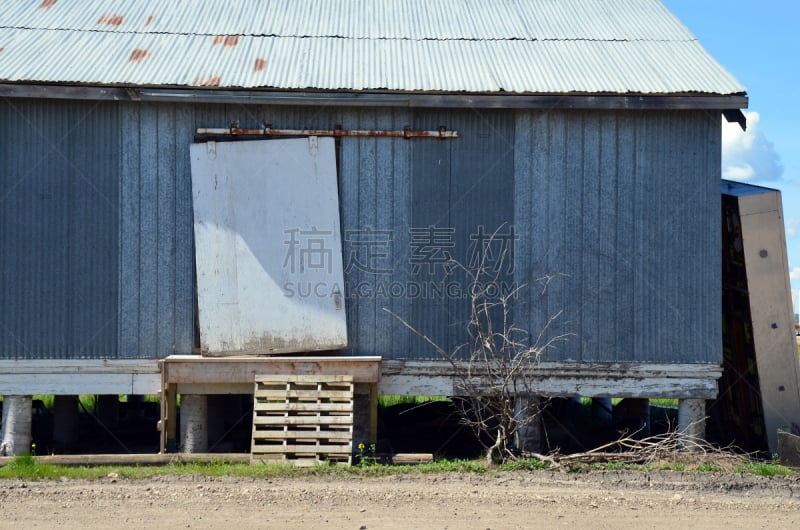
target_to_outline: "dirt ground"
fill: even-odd
[[[15,480],[0,481],[0,528],[229,528],[431,529],[584,528],[750,528],[800,528],[800,477],[766,478],[728,474],[663,472],[644,473],[623,471],[570,474],[542,472],[511,472],[485,475],[457,474],[379,478],[311,478],[262,480],[249,478],[165,477],[143,480],[129,480],[112,477],[96,480],[25,481]]]

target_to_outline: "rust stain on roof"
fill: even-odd
[[[225,47],[232,47],[238,45],[239,41],[239,35],[216,35],[213,40],[213,45],[217,45],[221,44]]]
[[[256,58],[255,61],[254,68],[254,72],[260,72],[264,70],[267,62],[266,59],[260,58]]]
[[[135,48],[131,53],[128,60],[130,62],[134,62],[138,63],[147,58],[151,57],[151,52],[145,49]]]
[[[123,22],[123,16],[119,15],[107,15],[100,18],[97,23],[99,25],[104,25],[102,24],[113,26],[120,26]]]
[[[41,9],[47,9],[51,7],[56,4],[57,0],[43,0],[39,7]]]
[[[148,26],[150,25],[153,20],[154,17],[151,15],[149,16],[148,17],[145,25]]]
[[[202,76],[198,76],[192,83],[193,86],[220,86],[221,81],[219,76],[207,76],[209,77]]]

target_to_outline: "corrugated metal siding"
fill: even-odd
[[[387,138],[353,138],[340,140],[340,193],[343,230],[349,342],[348,353],[370,355],[389,353],[394,357],[401,357],[408,353],[412,337],[384,308],[407,319],[412,302],[407,297],[392,295],[409,281],[407,252],[409,243],[411,162],[413,141]],[[343,111],[341,122],[344,128],[399,130],[412,123],[410,112],[401,110]]]
[[[481,234],[490,236],[497,231],[505,234],[512,226],[514,182],[514,116],[512,112],[494,111],[455,111],[451,112],[419,111],[415,113],[414,127],[436,130],[441,124],[460,132],[458,141],[417,141],[413,143],[413,160],[411,226],[419,235],[417,242],[409,247],[409,265],[418,270],[411,278],[429,293],[413,300],[410,322],[421,332],[429,336],[440,346],[451,352],[468,341],[467,327],[470,317],[468,290],[469,280],[464,270],[445,263],[445,253],[465,267],[470,268],[470,262],[480,255],[475,246],[487,243]],[[438,354],[415,336],[408,356],[424,358],[437,358]],[[435,291],[436,286],[444,286],[444,296]],[[424,233],[431,226],[436,233]],[[455,289],[458,284],[457,292],[447,292],[448,288]],[[500,273],[500,281],[506,276]]]
[[[193,138],[194,124],[192,108],[187,105],[153,105],[123,104],[122,109],[122,150],[121,193],[122,213],[120,233],[120,320],[119,339],[121,356],[128,358],[161,358],[173,353],[191,353],[194,340],[194,260],[192,223],[191,178],[188,147]]]
[[[116,220],[118,216],[119,122],[117,106],[106,103],[76,103],[68,105],[49,101],[7,100],[0,103],[0,280],[0,359],[116,357],[118,236]]]
[[[548,359],[583,361],[721,362],[720,327],[719,205],[718,188],[720,146],[718,118],[701,113],[602,113],[596,112],[544,113],[520,112],[517,116],[515,219],[522,237],[518,250],[517,281],[535,286],[539,277],[553,277],[542,297],[535,293],[519,307],[519,318],[534,334],[545,326],[550,317],[564,311],[549,330],[548,336],[568,335],[566,340],[548,354]]]
[[[683,93],[732,94],[746,90],[713,59],[692,35],[658,0],[554,2],[543,0],[522,2],[428,1],[278,2],[151,2],[144,0],[123,5],[106,1],[83,3],[58,2],[48,9],[38,9],[35,3],[11,3],[0,16],[0,79],[15,82],[89,83],[159,86],[267,87],[281,89],[320,89],[426,91],[494,93],[609,93],[676,94]]]
[[[593,361],[719,362],[719,223],[720,123],[716,116],[692,112],[599,112],[421,111],[221,105],[103,104],[16,101],[2,104],[0,155],[2,186],[0,344],[3,358],[105,357],[152,358],[192,351],[194,322],[191,186],[188,149],[195,127],[221,127],[237,121],[241,127],[322,128],[437,128],[440,124],[460,132],[459,140],[341,138],[338,150],[346,274],[349,353],[399,358],[436,359],[435,352],[382,310],[385,306],[449,349],[466,340],[467,301],[456,296],[408,293],[409,285],[459,279],[458,272],[448,276],[440,261],[428,275],[425,249],[411,242],[411,230],[430,226],[453,229],[437,247],[468,264],[474,235],[481,224],[489,233],[507,222],[516,232],[513,281],[529,286],[515,308],[514,322],[536,336],[551,315],[564,311],[549,332],[572,335],[549,355],[551,359]],[[357,238],[370,230],[390,235],[367,254]],[[381,271],[365,270],[352,260],[369,261]],[[545,289],[541,278],[553,276]]]

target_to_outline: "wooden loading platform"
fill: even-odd
[[[342,356],[282,356],[260,357],[248,356],[226,357],[206,357],[198,355],[172,355],[160,361],[161,373],[161,453],[174,452],[177,446],[177,395],[182,394],[212,395],[217,394],[253,394],[258,391],[257,381],[283,381],[283,402],[295,400],[296,393],[285,394],[287,382],[297,386],[302,381],[314,383],[315,387],[329,384],[338,378],[343,382],[349,381],[353,389],[363,384],[368,390],[369,401],[368,414],[368,441],[373,444],[377,439],[377,407],[378,385],[381,375],[381,357],[373,356],[346,357]],[[307,441],[311,436],[294,437],[283,437],[281,444],[290,445],[287,440],[298,439]],[[284,452],[288,455],[300,454],[303,459],[312,458],[307,451]],[[317,396],[322,401],[328,400],[321,387]],[[264,416],[254,412],[254,421],[264,421]]]

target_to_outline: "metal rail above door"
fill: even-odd
[[[413,130],[408,126],[401,130],[354,130],[342,129],[339,125],[332,130],[318,129],[280,129],[272,128],[270,124],[266,124],[264,128],[258,129],[240,129],[237,124],[233,124],[228,128],[196,128],[196,136],[223,136],[268,137],[272,136],[281,137],[302,137],[307,136],[330,137],[387,137],[408,139],[413,138],[425,138],[454,139],[459,137],[458,131],[448,131],[443,125],[437,130]]]

